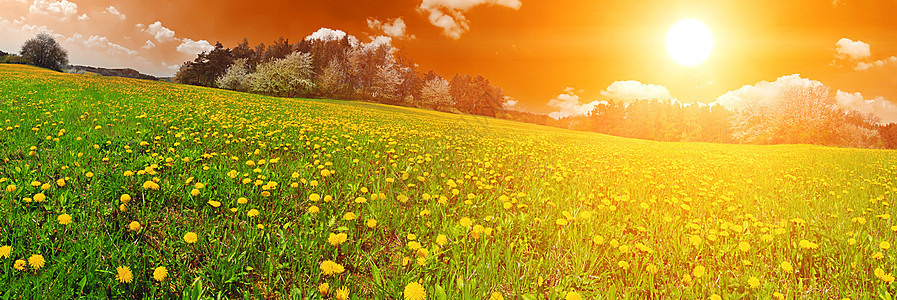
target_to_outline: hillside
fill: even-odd
[[[495,119],[360,102],[278,98],[152,81],[58,73],[28,66],[0,65],[0,262],[0,282],[10,283],[0,298],[74,298],[210,297],[380,299],[426,294],[427,299],[499,299],[706,298],[713,294],[733,299],[773,298],[868,298],[895,294],[892,274],[897,257],[890,248],[897,240],[892,204],[897,188],[897,151],[830,148],[804,145],[764,146],[650,142]]]

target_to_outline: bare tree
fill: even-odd
[[[52,69],[60,72],[68,63],[67,51],[58,44],[53,37],[46,33],[41,33],[33,38],[28,40],[23,44],[20,52],[21,56],[32,64],[41,67]]]
[[[334,57],[322,71],[316,79],[316,83],[321,94],[327,97],[337,98],[348,96],[349,79],[348,66],[344,60],[336,57]]]

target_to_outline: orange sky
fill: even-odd
[[[548,106],[549,100],[574,97],[580,105],[618,95],[608,91],[614,82],[630,80],[664,87],[681,102],[712,102],[727,92],[791,74],[820,81],[835,90],[862,94],[861,100],[897,101],[897,1],[814,0],[810,1],[759,0],[755,1],[581,1],[483,0],[269,1],[194,1],[0,0],[0,50],[16,52],[23,41],[41,31],[53,32],[70,51],[71,63],[113,67],[132,67],[149,74],[170,76],[181,62],[194,58],[196,52],[219,40],[230,48],[246,36],[253,45],[283,36],[294,43],[322,27],[342,30],[360,38],[397,33],[369,27],[369,18],[389,23],[399,17],[405,25],[402,37],[393,38],[393,44],[403,49],[425,70],[431,69],[447,77],[460,73],[485,76],[518,102],[516,108],[544,114],[559,110],[559,106]],[[683,67],[671,60],[665,49],[665,36],[672,23],[685,18],[694,18],[705,22],[714,35],[714,48],[709,60],[695,67]],[[868,45],[869,55],[837,57],[836,44],[842,37]],[[431,16],[453,17],[452,23],[431,22]],[[892,109],[887,104],[878,110]]]

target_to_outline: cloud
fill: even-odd
[[[36,14],[52,16],[59,18],[62,22],[69,18],[77,15],[77,4],[64,0],[59,1],[39,0],[35,0],[29,8],[29,12],[32,14]]]
[[[859,60],[864,59],[871,56],[870,45],[861,41],[853,41],[847,38],[842,38],[836,43],[835,54],[836,59],[846,59]]]
[[[215,48],[208,41],[204,40],[194,41],[188,38],[184,38],[181,44],[177,46],[177,51],[182,53],[194,55],[204,52],[210,51]]]
[[[644,84],[638,81],[628,80],[626,81],[616,81],[609,86],[606,90],[601,91],[601,95],[605,96],[611,99],[626,102],[631,102],[644,99],[674,99],[667,88],[661,85],[648,84]]]
[[[71,37],[63,39],[69,43],[78,43],[88,48],[98,50],[105,50],[105,54],[116,55],[125,55],[132,56],[137,54],[138,52],[109,41],[108,37],[103,36],[93,35],[85,39],[84,36],[79,33],[74,33]]]
[[[147,49],[151,49],[155,47],[156,46],[152,41],[148,40],[147,40],[144,46],[142,46],[142,48]]]
[[[423,0],[418,8],[419,12],[426,14],[431,24],[442,29],[444,34],[453,39],[459,39],[462,33],[469,31],[469,22],[464,15],[465,12],[474,7],[482,5],[497,6],[502,6],[517,10],[522,6],[521,0]]]
[[[340,30],[336,30],[328,28],[323,27],[309,35],[305,37],[305,40],[312,40],[329,41],[338,40],[343,38],[347,35],[345,31]],[[354,39],[354,37],[350,36],[350,40]]]
[[[113,6],[108,6],[103,12],[103,13],[110,14],[116,16],[121,20],[125,20],[126,19],[126,15],[120,12]]]
[[[564,92],[548,102],[547,106],[558,108],[558,111],[549,113],[549,117],[556,119],[560,119],[566,117],[584,115],[592,111],[597,105],[606,104],[604,101],[594,101],[584,104],[580,104],[580,97],[576,95],[573,87],[567,87]]]
[[[77,18],[79,19],[77,20],[88,20],[89,18],[87,14],[85,13],[83,14]]]
[[[784,88],[793,86],[814,87],[823,85],[821,82],[800,77],[799,73],[780,77],[774,82],[761,81],[753,85],[746,85],[736,90],[727,92],[727,93],[717,98],[713,104],[719,104],[730,110],[739,110],[754,104],[765,106],[771,106],[781,101],[780,93]]]
[[[863,71],[875,68],[879,68],[887,66],[893,64],[897,63],[897,56],[892,56],[887,58],[879,60],[868,62],[858,62],[854,69],[858,71]]]
[[[140,29],[154,36],[155,40],[159,42],[167,42],[176,41],[175,32],[163,26],[159,20],[145,27],[145,29]],[[137,24],[138,29],[144,26],[141,24]]]
[[[372,18],[367,19],[367,23],[369,28],[377,31],[381,31],[388,36],[398,39],[413,39],[416,37],[413,35],[409,35],[406,30],[407,28],[404,20],[400,17],[401,18],[392,19],[392,21],[388,20],[385,22]]]
[[[897,105],[890,101],[882,97],[876,97],[872,99],[865,99],[863,95],[859,92],[851,93],[838,90],[835,96],[836,103],[843,108],[857,111],[868,114],[872,114],[878,117],[885,123],[897,123]]]

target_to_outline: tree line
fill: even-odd
[[[459,74],[448,80],[432,71],[422,72],[412,60],[388,43],[360,43],[345,35],[340,38],[328,39],[305,39],[292,45],[288,39],[280,38],[270,45],[260,44],[252,48],[246,39],[233,48],[225,48],[219,41],[212,50],[201,53],[193,60],[184,63],[173,79],[179,83],[219,88],[277,96],[296,97],[320,97],[337,99],[373,101],[388,104],[417,107],[460,113],[499,117],[504,110],[505,96],[500,88],[491,84],[485,77]]]

